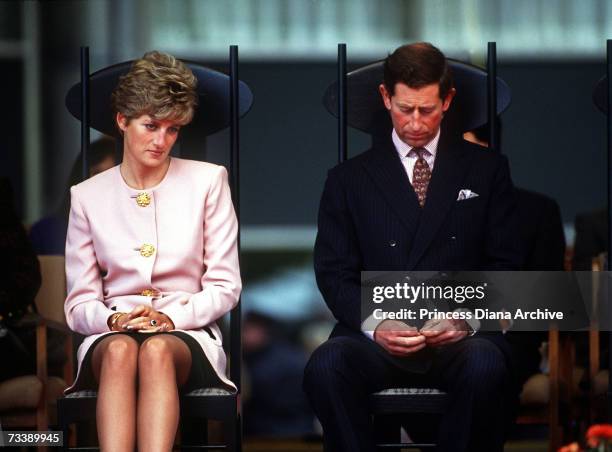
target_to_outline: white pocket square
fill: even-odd
[[[469,189],[461,189],[459,192],[458,196],[457,201],[460,201],[469,199],[474,198],[479,196],[478,194],[474,192]]]

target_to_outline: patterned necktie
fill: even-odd
[[[424,148],[413,148],[410,152],[414,155],[418,155],[413,171],[412,185],[417,195],[420,207],[423,207],[425,203],[428,185],[431,178],[431,171],[429,166],[424,157],[430,153]]]

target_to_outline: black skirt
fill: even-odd
[[[192,361],[190,372],[187,382],[179,388],[179,393],[187,393],[196,389],[205,388],[215,388],[224,389],[230,392],[235,392],[235,389],[222,381],[211,365],[198,342],[188,334],[182,331],[173,331],[169,332],[149,333],[146,334],[133,332],[118,332],[112,334],[120,334],[127,335],[141,344],[147,339],[155,335],[162,334],[169,334],[179,338],[186,343],[191,353]],[[82,390],[96,390],[98,385],[93,374],[92,366],[91,362],[94,350],[98,343],[110,336],[108,335],[103,335],[96,340],[89,348],[82,362],[77,382],[70,392],[74,392]]]

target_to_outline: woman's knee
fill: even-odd
[[[141,344],[138,355],[138,366],[141,372],[145,373],[150,372],[158,372],[165,369],[174,369],[174,365],[173,348],[169,338],[164,335],[157,335],[147,339]]]
[[[102,364],[105,368],[109,368],[115,372],[127,371],[132,373],[136,368],[136,362],[138,354],[138,343],[133,339],[123,335],[114,335],[106,340],[109,342],[100,344],[101,348],[101,360]]]

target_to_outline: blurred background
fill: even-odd
[[[347,42],[349,69],[383,58],[402,43],[427,40],[450,56],[481,65],[485,63],[487,41],[497,41],[498,73],[509,85],[513,94],[512,106],[503,114],[502,151],[509,157],[514,184],[552,197],[560,205],[567,243],[572,247],[575,215],[604,207],[606,200],[605,118],[591,102],[593,86],[605,72],[605,39],[612,37],[612,1],[600,0],[269,0],[86,0],[0,2],[0,73],[3,80],[0,152],[0,175],[10,178],[15,194],[14,202],[26,226],[56,211],[62,202],[72,165],[80,150],[80,125],[65,109],[64,100],[68,88],[79,81],[79,46],[90,46],[91,71],[138,57],[154,48],[227,72],[229,44],[240,45],[240,77],[254,92],[253,110],[241,122],[241,201],[243,294],[246,401],[246,433],[257,436],[295,436],[312,434],[316,428],[301,391],[301,372],[311,350],[327,337],[333,323],[316,287],[311,263],[318,203],[326,173],[336,163],[336,120],[324,110],[321,101],[325,88],[336,79],[337,43]],[[203,140],[194,130],[183,137],[198,149],[182,155],[226,164],[229,135],[223,131]],[[348,136],[351,156],[368,148],[369,136],[352,130]],[[286,393],[276,406],[270,405],[270,394]],[[92,130],[92,141],[100,137]]]

